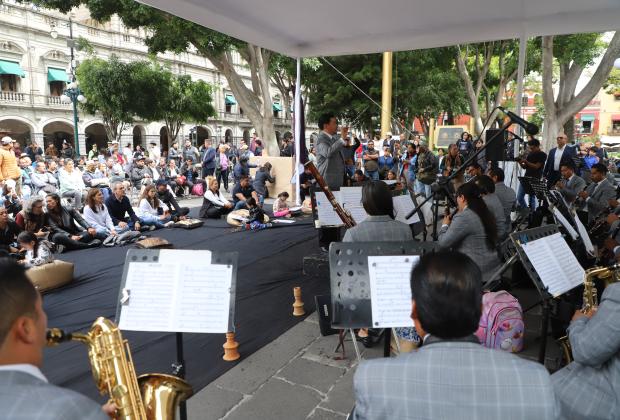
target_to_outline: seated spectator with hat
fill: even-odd
[[[354,376],[355,407],[352,419],[461,419],[494,420],[508,417],[512,418],[545,420],[558,418],[559,412],[549,374],[543,365],[528,361],[513,354],[481,346],[474,333],[478,327],[482,306],[481,271],[473,260],[461,253],[450,251],[425,253],[413,268],[410,278],[412,301],[411,317],[417,331],[423,339],[423,345],[417,352],[404,354],[396,358],[384,358],[362,361]]]

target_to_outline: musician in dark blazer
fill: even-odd
[[[574,361],[552,375],[551,379],[559,402],[562,418],[590,420],[618,418],[620,414],[620,322],[620,283],[614,283],[605,288],[597,312],[591,311],[585,314],[577,311],[568,329],[568,335],[572,350]]]
[[[605,165],[598,163],[592,166],[591,171],[591,178],[592,182],[588,185],[585,191],[581,191],[577,194],[581,201],[582,210],[588,213],[587,219],[588,223],[594,221],[601,211],[608,207],[609,200],[616,199],[616,188],[611,184],[607,178],[607,169]]]
[[[574,202],[579,192],[583,191],[586,187],[586,182],[582,178],[575,174],[574,167],[574,163],[565,162],[561,164],[561,171],[562,179],[556,183],[556,188],[561,194],[569,205]]]
[[[528,361],[510,353],[483,347],[474,335],[481,316],[482,290],[480,282],[481,271],[472,259],[458,252],[441,251],[423,255],[411,273],[410,282],[413,301],[411,315],[416,329],[423,338],[423,346],[416,352],[408,353],[395,358],[380,358],[364,361],[359,366],[354,377],[355,408],[352,416],[354,420],[396,419],[401,420],[454,419],[496,420],[505,418],[549,420],[558,418],[558,409],[549,375],[543,365]],[[583,388],[580,395],[585,395],[587,388]]]
[[[24,267],[8,258],[0,259],[0,306],[2,310],[0,328],[0,418],[15,420],[31,420],[35,419],[56,420],[103,420],[108,419],[98,404],[79,393],[50,384],[41,371],[43,360],[43,351],[46,341],[47,317],[43,310],[41,297],[26,275]],[[107,411],[113,411],[114,407],[105,406]]]
[[[498,241],[497,230],[495,218],[482,199],[480,189],[471,181],[460,186],[456,192],[458,211],[453,217],[445,216],[439,234],[438,243],[443,248],[449,248],[464,253],[477,263],[483,274],[481,281],[486,282],[499,267],[500,263],[496,249]]]
[[[543,177],[547,179],[549,186],[553,186],[561,178],[560,169],[561,162],[566,162],[571,163],[573,158],[577,156],[576,148],[567,144],[568,140],[566,134],[559,134],[556,140],[557,142],[557,147],[553,148],[549,151],[543,172]]]

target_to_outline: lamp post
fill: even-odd
[[[82,93],[80,89],[75,75],[76,65],[74,49],[75,51],[75,39],[73,38],[72,19],[70,16],[68,25],[69,27],[69,37],[66,41],[67,45],[70,49],[70,55],[71,59],[70,66],[67,72],[70,78],[70,83],[67,84],[66,88],[60,98],[61,102],[66,103],[72,103],[73,111],[74,133],[74,142],[75,152],[78,157],[80,155],[79,146],[79,137],[78,122],[79,122],[77,106],[78,103],[87,103],[87,98]],[[58,35],[55,26],[52,26],[50,33],[51,37],[55,39]]]

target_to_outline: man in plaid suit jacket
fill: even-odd
[[[42,351],[46,341],[47,318],[42,308],[41,297],[27,277],[23,267],[11,260],[5,258],[0,260],[0,307],[3,311],[0,315],[0,418],[15,420],[83,420],[104,420],[108,419],[98,404],[78,393],[49,384],[39,369],[42,363]],[[109,406],[108,411],[113,411],[115,407]]]
[[[358,420],[367,419],[458,419],[495,420],[504,418],[541,420],[558,418],[558,410],[549,375],[543,366],[520,358],[512,354],[482,347],[474,335],[481,315],[481,271],[469,257],[457,252],[442,251],[424,255],[412,271],[411,282],[413,300],[412,315],[417,332],[425,339],[421,350],[391,359],[376,359],[362,362],[355,375],[354,386],[356,401],[353,418]]]
[[[613,283],[605,289],[597,311],[583,314],[579,311],[575,314],[568,330],[574,362],[552,375],[552,382],[560,404],[562,419],[586,419],[590,420],[619,418],[620,411],[620,283]]]

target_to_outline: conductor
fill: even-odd
[[[319,116],[318,125],[321,132],[318,137],[316,145],[316,150],[317,168],[319,172],[324,179],[331,191],[339,190],[342,186],[344,182],[345,170],[345,164],[342,150],[345,145],[344,139],[348,136],[348,127],[342,127],[340,131],[340,137],[336,134],[338,130],[338,122],[336,116],[332,113],[326,113]],[[322,227],[319,231],[319,244],[322,250],[327,252],[330,243],[339,239],[339,233],[338,228],[334,228]]]

